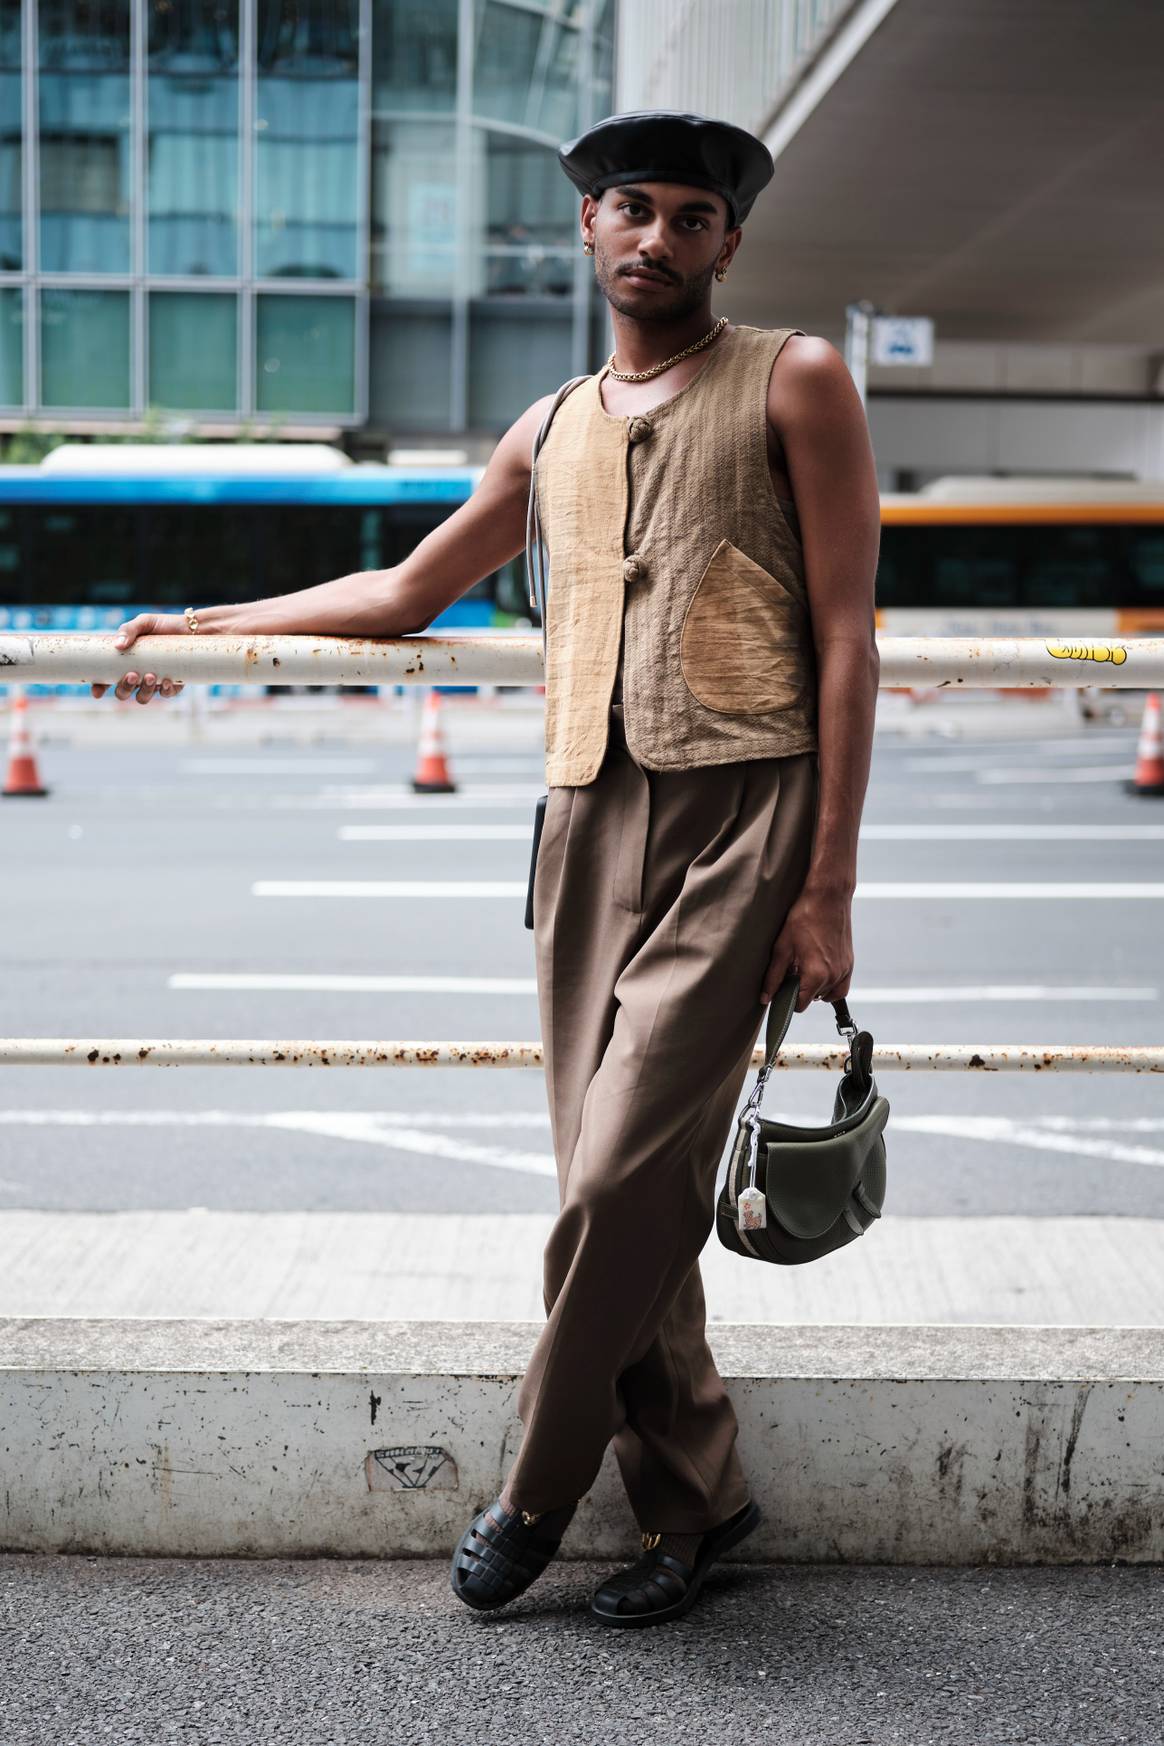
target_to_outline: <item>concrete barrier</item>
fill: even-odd
[[[521,1436],[513,1402],[537,1324],[28,1319],[0,1320],[0,1434],[4,1468],[0,1550],[164,1556],[445,1556],[473,1513],[496,1494]],[[741,1417],[741,1452],[766,1518],[738,1555],[750,1559],[913,1563],[1159,1561],[1164,1557],[1164,1329],[718,1326],[709,1335]],[[611,1456],[571,1527],[564,1554],[620,1557],[637,1552],[637,1534]]]

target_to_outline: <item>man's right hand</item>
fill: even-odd
[[[143,613],[122,624],[116,633],[115,646],[120,651],[128,650],[139,636],[190,634],[184,615]],[[122,675],[114,688],[115,697],[123,701],[136,692],[137,702],[145,704],[158,694],[164,697],[177,696],[185,683],[164,675],[159,684],[156,673],[131,670]],[[102,697],[109,688],[108,683],[93,683],[90,692],[96,698]]]

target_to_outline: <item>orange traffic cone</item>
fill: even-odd
[[[1162,729],[1160,696],[1150,692],[1146,699],[1137,751],[1137,757],[1134,778],[1125,785],[1132,792],[1145,796],[1164,796],[1164,729]]]
[[[456,791],[456,785],[452,780],[445,755],[440,720],[440,700],[437,692],[430,687],[425,699],[418,753],[418,766],[411,785],[415,793],[451,793]]]
[[[9,760],[5,786],[0,792],[3,797],[44,797],[51,791],[41,785],[35,758],[31,733],[27,719],[27,699],[22,687],[12,687],[12,723],[9,750]]]

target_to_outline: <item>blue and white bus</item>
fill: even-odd
[[[0,631],[104,631],[139,612],[236,602],[299,590],[354,571],[385,568],[401,561],[421,539],[466,500],[481,478],[482,468],[354,463],[326,445],[63,445],[34,466],[0,466]],[[503,628],[531,622],[519,561],[484,579],[438,616],[431,628]],[[84,693],[84,686],[32,685],[29,694]]]

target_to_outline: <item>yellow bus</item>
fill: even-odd
[[[1164,632],[1164,482],[1138,483],[1026,478],[948,478],[939,479],[914,494],[884,494],[877,588],[877,627],[888,634],[948,636],[1055,636],[1070,640]]]

